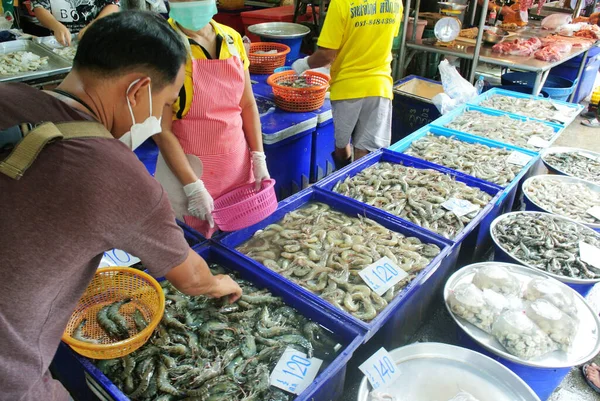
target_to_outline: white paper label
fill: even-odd
[[[597,219],[600,220],[600,206],[594,206],[586,211],[588,214]]]
[[[384,294],[389,289],[403,279],[408,276],[408,274],[387,257],[383,257],[376,262],[366,267],[358,273],[361,277],[370,288],[380,296]]]
[[[140,259],[122,250],[116,249],[110,250],[112,251],[105,252],[101,260],[99,267],[120,266],[131,266],[141,261]]]
[[[550,142],[540,137],[536,136],[532,136],[528,139],[527,143],[528,145],[533,146],[537,148],[546,148],[550,146]]]
[[[512,151],[508,157],[506,158],[507,163],[514,164],[520,166],[525,166],[531,160],[532,156],[527,155],[523,153],[516,151]]]
[[[307,355],[288,346],[270,375],[270,385],[274,386],[286,391],[299,395],[312,383],[316,376],[323,361],[317,358],[308,358]]]
[[[579,243],[579,247],[580,257],[582,261],[591,265],[600,270],[600,249],[594,246],[581,241]]]
[[[400,376],[400,369],[393,361],[390,355],[384,348],[381,348],[360,366],[359,365],[359,370],[363,372],[372,386],[373,390],[375,390],[386,387]]]
[[[469,214],[480,209],[480,206],[472,203],[467,200],[454,198],[451,198],[440,205],[448,210],[453,212],[459,217]]]

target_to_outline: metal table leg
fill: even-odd
[[[576,87],[568,99],[569,102],[572,102],[575,96],[575,95],[581,84],[581,77],[586,64],[589,49],[588,51],[585,51],[582,57],[582,59],[578,72],[576,80]]]
[[[410,5],[411,1],[408,0],[405,6],[403,20],[404,22],[402,26],[401,39],[401,43],[399,57],[399,61],[398,62],[399,66],[396,77],[394,75],[394,81],[399,79],[404,76],[405,68],[405,64],[406,52],[407,48],[406,46],[408,22],[409,20]]]
[[[544,84],[549,74],[550,70],[548,70],[544,72],[537,72],[536,77],[532,94],[535,96],[539,95]]]

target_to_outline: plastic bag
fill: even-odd
[[[447,401],[479,401],[479,400],[475,398],[475,397],[468,393],[463,391],[462,391],[456,395],[456,396],[449,400]]]
[[[568,14],[553,14],[548,16],[543,19],[541,24],[542,28],[552,30],[557,29],[572,22],[572,16]]]
[[[527,316],[545,333],[554,341],[560,345],[561,349],[566,351],[572,344],[577,332],[578,326],[578,322],[564,313],[551,303],[544,299],[538,299],[529,305],[526,310]]]
[[[477,92],[473,85],[472,85],[460,75],[454,66],[450,65],[449,61],[445,59],[439,63],[439,68],[444,94],[437,94],[432,100],[440,112],[440,113],[444,114],[465,103],[471,100],[477,96]]]
[[[528,284],[525,294],[525,298],[530,301],[534,301],[540,299],[544,299],[548,301],[563,312],[575,319],[578,320],[578,313],[575,301],[575,297],[570,289],[562,286],[551,279],[547,278],[534,278]]]
[[[489,301],[481,290],[471,283],[463,283],[455,288],[450,294],[448,298],[448,303],[453,313],[486,332],[491,333],[492,324],[506,305],[499,305],[497,300]]]
[[[559,347],[522,311],[506,311],[500,315],[493,325],[492,332],[494,336],[510,354],[526,360],[538,357],[547,353],[554,351]]]
[[[482,290],[489,289],[501,294],[512,295],[520,295],[521,291],[521,282],[505,268],[498,265],[487,265],[478,269],[473,278],[473,284]]]

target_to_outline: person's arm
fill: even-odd
[[[324,67],[332,64],[337,56],[338,50],[334,49],[330,49],[322,47],[319,47],[317,51],[312,55],[308,59],[308,64],[311,69]]]
[[[39,22],[45,27],[53,32],[53,34],[59,43],[64,46],[70,46],[71,42],[71,33],[67,27],[63,24],[58,21],[47,9],[40,5],[34,5],[34,13]]]
[[[78,38],[81,39],[81,38],[85,33],[88,28],[97,20],[106,16],[120,11],[120,7],[118,5],[114,4],[110,3],[112,4],[107,4],[100,12],[95,19],[82,29],[78,34]]]
[[[187,259],[181,264],[173,268],[165,276],[178,290],[187,295],[194,296],[203,295],[218,298],[228,295],[230,302],[235,302],[241,297],[242,291],[238,284],[228,275],[213,275],[209,269],[207,263],[195,252],[190,249]]]
[[[243,125],[243,129],[246,140],[251,151],[256,152],[264,152],[263,145],[261,124],[257,104],[253,92],[250,75],[248,69],[245,72],[245,85],[242,97],[240,102],[240,106],[242,110],[241,114]]]

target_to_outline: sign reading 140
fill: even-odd
[[[131,266],[141,261],[140,259],[122,250],[114,249],[106,252],[105,251],[99,266],[99,267],[120,266]]]

